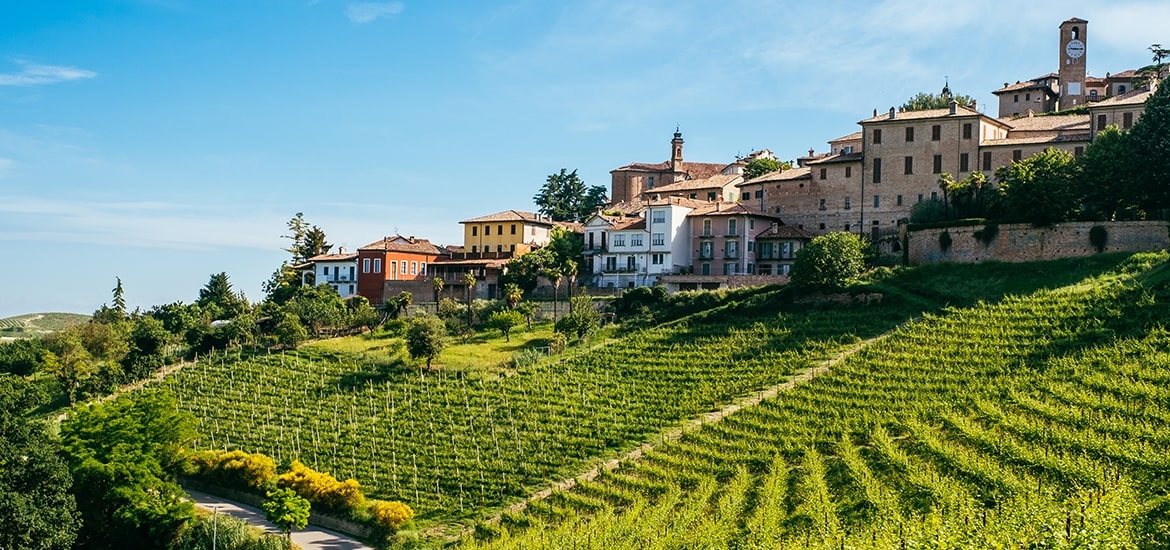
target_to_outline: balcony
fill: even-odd
[[[609,251],[607,246],[595,246],[591,247],[587,246],[583,248],[583,255],[588,256],[603,253],[605,253]]]
[[[645,273],[645,270],[638,270],[637,268],[621,267],[613,267],[607,266],[603,267],[601,272],[607,274],[622,274]]]
[[[356,283],[356,276],[342,275],[338,276],[334,275],[324,277],[317,283]]]

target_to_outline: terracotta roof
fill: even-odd
[[[1090,110],[1097,107],[1120,105],[1131,105],[1144,104],[1152,93],[1149,89],[1144,88],[1108,98],[1090,105]]]
[[[642,212],[646,209],[646,204],[640,199],[634,199],[630,201],[624,201],[612,204],[603,209],[610,212],[614,211],[621,212],[624,214],[636,214]]]
[[[631,218],[618,222],[610,231],[616,231],[646,229],[646,222],[645,218],[639,218]]]
[[[952,115],[949,108],[921,110],[915,111],[896,111],[894,119],[890,119],[888,113],[883,113],[879,112],[878,116],[872,117],[861,121],[858,123],[876,123],[888,121],[900,121],[952,117],[983,116],[979,112],[970,108],[959,105],[956,109],[956,113]]]
[[[1130,80],[1138,75],[1137,70],[1126,70],[1118,73],[1112,74],[1107,75],[1106,80],[1110,81],[1121,80]]]
[[[535,213],[515,210],[508,210],[496,213],[471,219],[460,221],[459,223],[491,222],[518,221],[551,226],[555,223],[548,218]]]
[[[444,252],[429,241],[430,240],[404,237],[400,235],[395,235],[369,244],[358,249],[360,251],[388,251],[439,255]]]
[[[512,258],[500,259],[457,259],[450,257],[442,257],[433,261],[431,265],[440,264],[447,266],[480,266],[492,268],[498,268],[503,266]]]
[[[789,170],[780,170],[766,173],[756,178],[737,184],[737,188],[752,184],[758,184],[776,181],[789,181],[799,179],[806,179],[811,177],[811,170],[807,167],[799,167]]]
[[[859,162],[863,160],[863,153],[859,152],[854,153],[838,154],[825,156],[810,160],[805,164],[826,164],[850,162]]]
[[[755,237],[757,240],[764,239],[795,239],[810,240],[817,236],[806,230],[794,226],[782,225],[766,229]]]
[[[862,137],[862,132],[858,131],[845,136],[840,137],[829,141],[828,143],[833,143],[845,141],[849,141],[860,140]]]
[[[780,219],[779,217],[749,206],[743,203],[708,203],[695,209],[687,214],[687,216],[699,216],[750,215],[775,219]]]
[[[644,190],[643,194],[668,194],[674,192],[713,188],[717,187],[721,188],[731,184],[738,180],[742,180],[742,177],[738,175],[721,175],[723,174],[701,179],[697,179],[685,180],[662,186]]]
[[[683,161],[679,166],[680,172],[686,174],[692,179],[704,179],[721,173],[729,164],[689,162]],[[613,170],[610,172],[623,171],[668,172],[672,169],[671,168],[670,162],[663,162],[659,163],[631,163]]]
[[[1004,87],[991,92],[996,95],[1016,91],[1040,88],[1047,90],[1051,94],[1055,95],[1056,93],[1049,84],[1045,84],[1040,81],[1047,79],[1050,80],[1059,78],[1057,73],[1050,73],[1024,81],[1018,81],[1014,84],[1009,84],[1005,83]]]
[[[1035,144],[1053,143],[1088,142],[1091,137],[1089,133],[1077,133],[1073,134],[1066,134],[1056,135],[1052,134],[1010,137],[1003,139],[985,141],[979,146],[984,147]]]
[[[709,205],[710,203],[706,201],[702,201],[679,196],[671,196],[647,202],[648,206],[656,206],[675,205],[693,209]]]
[[[1072,115],[1028,116],[1023,116],[1002,120],[1012,127],[1009,132],[1065,131],[1077,131],[1088,132],[1090,125],[1090,118],[1088,114],[1080,115]]]
[[[307,263],[323,261],[345,261],[357,259],[357,253],[339,253],[337,254],[324,254],[315,256],[307,259]]]

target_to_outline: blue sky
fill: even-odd
[[[632,161],[666,161],[675,125],[682,127],[687,160],[722,163],[761,147],[790,159],[857,129],[856,122],[922,91],[938,92],[947,76],[954,91],[975,96],[986,112],[996,114],[992,89],[1057,69],[1057,26],[1071,16],[1087,19],[1088,70],[1095,77],[1148,64],[1151,43],[1170,44],[1170,4],[1163,1],[987,1],[889,0],[877,2],[641,1],[396,2],[195,0],[50,2],[9,0],[0,4],[0,258],[0,317],[35,311],[91,312],[109,299],[116,277],[122,277],[131,306],[193,300],[210,275],[224,270],[253,302],[262,298],[261,286],[283,258],[285,222],[298,211],[349,250],[398,232],[446,244],[461,240],[460,220],[511,208],[532,210],[531,198],[549,173],[575,168],[588,184],[609,186],[609,170]]]

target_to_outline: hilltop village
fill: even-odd
[[[840,231],[860,234],[888,255],[901,252],[900,234],[916,204],[940,199],[939,175],[948,174],[957,182],[978,171],[988,178],[998,169],[1054,147],[1079,157],[1098,134],[1111,124],[1128,131],[1141,116],[1146,100],[1157,90],[1158,78],[1139,79],[1139,72],[1130,68],[1098,78],[1086,74],[1088,20],[1074,18],[1059,24],[1057,71],[1007,84],[993,92],[999,99],[997,116],[986,114],[974,100],[965,106],[953,99],[941,109],[875,111],[858,122],[860,128],[828,142],[828,151],[809,150],[793,165],[745,180],[744,169],[753,159],[777,159],[772,150],[760,150],[728,162],[698,162],[685,159],[683,135],[677,129],[669,143],[669,159],[662,162],[631,162],[612,170],[608,205],[585,219],[566,223],[524,210],[509,210],[463,220],[463,246],[439,247],[422,237],[394,235],[375,241],[356,250],[316,256],[295,267],[334,288],[343,297],[360,294],[376,305],[404,290],[426,296],[436,276],[457,293],[469,273],[476,277],[474,296],[496,298],[507,262],[548,244],[556,226],[582,235],[585,261],[576,279],[585,288],[615,289],[664,284],[671,291],[768,283],[787,277],[798,249],[815,236]]]

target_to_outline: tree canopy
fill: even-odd
[[[605,205],[608,201],[606,189],[602,186],[587,187],[574,170],[570,173],[563,167],[558,173],[549,175],[541,189],[532,199],[540,212],[556,221],[582,221],[598,208]]]
[[[1147,100],[1142,115],[1128,132],[1127,140],[1133,161],[1129,163],[1132,168],[1132,184],[1139,193],[1142,207],[1148,211],[1170,208],[1170,166],[1170,84],[1163,83]]]
[[[430,368],[433,360],[441,353],[445,346],[446,328],[442,320],[432,315],[422,315],[412,319],[406,334],[406,343],[408,352],[413,359],[426,359],[426,367]]]
[[[783,161],[769,157],[757,157],[747,163],[744,168],[743,175],[743,180],[750,180],[771,172],[783,169],[786,170],[792,169],[792,164],[787,161]]]
[[[1075,183],[1076,167],[1073,155],[1066,151],[1050,148],[1045,151],[995,170],[999,185],[995,202],[997,208],[1007,220],[1026,221],[1042,225],[1073,219],[1080,205],[1080,200]]]
[[[855,234],[844,232],[835,232],[816,237],[797,251],[791,276],[793,283],[804,287],[829,289],[842,287],[845,283],[861,274],[864,268],[866,243]]]
[[[904,111],[919,111],[924,110],[948,108],[951,100],[955,100],[959,106],[967,107],[971,107],[974,101],[973,97],[960,94],[951,94],[948,89],[943,92],[938,94],[934,94],[927,92],[922,92],[915,95],[908,99],[900,108]]]

